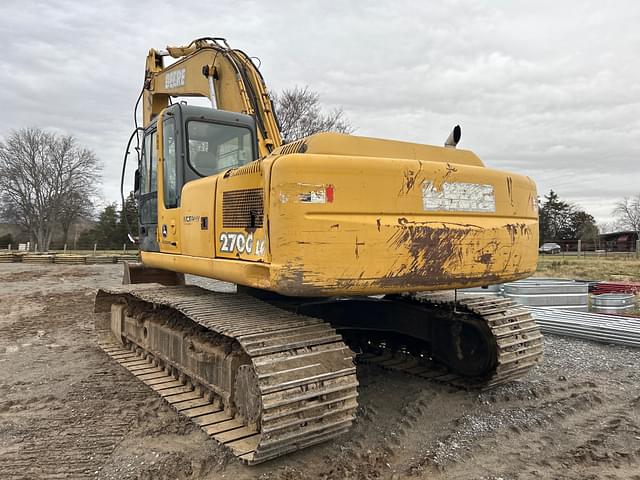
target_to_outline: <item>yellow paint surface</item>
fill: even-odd
[[[201,275],[279,292],[286,295],[360,295],[455,288],[497,283],[530,276],[536,269],[538,233],[537,195],[534,183],[527,177],[485,168],[477,156],[468,151],[334,134],[321,134],[307,138],[299,153],[280,154],[287,146],[278,149],[271,155],[234,172],[191,182],[184,187],[180,206],[176,210],[180,254],[143,253],[143,262],[151,266]],[[431,184],[436,191],[442,191],[443,185],[477,184],[493,190],[496,211],[458,211],[454,200],[450,209],[437,211],[425,210],[423,186]],[[223,193],[261,189],[264,207],[262,227],[226,228],[223,221]],[[252,241],[252,251],[222,251],[222,234],[240,235]],[[194,218],[208,217],[206,231]],[[264,249],[256,252],[257,241]]]

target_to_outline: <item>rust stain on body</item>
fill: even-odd
[[[484,253],[483,253],[476,258],[476,262],[482,263],[486,265],[490,265],[492,262],[493,258],[493,254],[488,252]]]
[[[399,195],[408,194],[414,187],[422,170],[423,166],[421,161],[418,161],[419,167],[417,171],[408,168],[404,170],[403,174],[404,176],[403,183],[399,193]]]
[[[389,240],[389,244],[396,249],[407,249],[410,261],[403,265],[397,270],[380,279],[380,285],[386,286],[406,284],[433,284],[435,288],[439,285],[470,285],[482,282],[486,284],[501,282],[512,276],[505,271],[514,268],[510,263],[516,237],[520,235],[530,235],[530,228],[525,224],[507,224],[505,227],[512,244],[502,242],[496,237],[501,229],[492,229],[488,230],[477,225],[439,222],[411,222],[404,218],[399,218],[395,232]],[[485,266],[480,270],[473,265],[481,264]],[[502,266],[503,260],[507,262],[503,270]],[[497,257],[501,251],[504,257]]]
[[[360,246],[364,246],[365,244],[364,242],[360,242],[359,243],[358,238],[356,235],[355,246],[355,256],[357,260],[359,257],[359,248]]]
[[[506,181],[508,194],[510,201],[510,203],[512,207],[514,206],[513,191],[513,180],[510,176],[506,176]]]
[[[458,172],[458,169],[449,163],[447,163],[446,166],[446,170],[444,174],[440,180],[436,182],[434,182],[434,186],[437,190],[441,190],[444,184],[451,176],[453,174]]]

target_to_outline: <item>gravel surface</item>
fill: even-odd
[[[511,480],[516,479],[640,479],[640,350],[552,336],[545,337],[545,361],[522,380],[484,392],[466,391],[368,365],[358,366],[360,405],[353,430],[336,440],[254,467],[242,466],[203,432],[170,409],[149,390],[97,348],[92,323],[92,299],[98,285],[117,285],[121,275],[121,265],[85,266],[1,264],[0,269],[0,478],[208,479],[224,478],[277,480],[307,478],[334,479],[398,479],[402,478]],[[207,288],[233,290],[228,284],[191,278]]]

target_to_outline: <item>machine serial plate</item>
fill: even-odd
[[[440,190],[436,189],[432,182],[428,181],[422,184],[423,202],[423,207],[425,211],[460,211],[483,212],[495,212],[495,198],[493,185],[468,183],[458,182],[444,183]]]

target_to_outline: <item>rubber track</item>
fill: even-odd
[[[197,391],[193,391],[157,366],[150,351],[137,354],[111,342],[101,345],[104,351],[155,391],[177,411],[188,417],[214,439],[227,447],[244,463],[255,464],[330,439],[347,431],[355,417],[358,382],[356,378],[352,352],[328,323],[282,310],[248,295],[219,293],[192,286],[133,285],[97,291],[95,311],[107,311],[112,303],[143,302],[150,308],[164,307],[158,313],[177,312],[212,331],[236,340],[252,361],[261,394],[262,414],[260,431],[245,425],[208,401]]]
[[[497,362],[493,371],[481,378],[461,376],[450,371],[442,365],[406,354],[391,351],[380,354],[365,353],[358,358],[361,362],[375,364],[384,368],[403,372],[431,380],[471,389],[486,389],[513,381],[526,375],[529,370],[541,362],[543,355],[543,343],[541,331],[528,309],[509,299],[488,296],[458,300],[456,308],[464,312],[475,314],[475,318],[482,319],[493,334],[497,350]],[[434,294],[421,294],[415,297],[415,301],[430,304],[435,308],[447,308],[453,312],[453,303],[450,299],[450,295]]]

